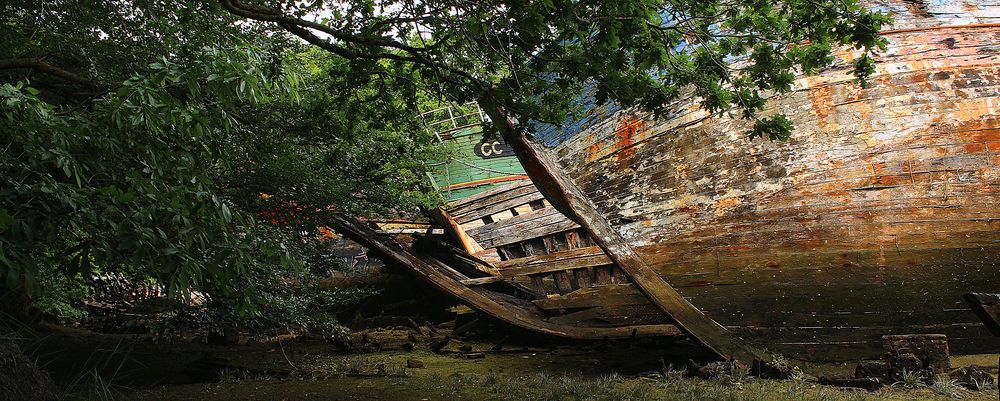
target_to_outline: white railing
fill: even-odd
[[[476,102],[470,102],[459,106],[450,105],[418,114],[426,128],[432,132],[437,133],[445,132],[473,125],[477,125],[489,120],[488,116],[482,110]]]

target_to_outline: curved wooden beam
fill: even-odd
[[[472,256],[484,250],[482,246],[476,242],[476,240],[470,237],[465,231],[452,217],[444,208],[440,207],[427,211],[427,213],[434,222],[441,226],[446,234],[462,246],[461,247]]]
[[[541,316],[530,313],[519,306],[500,302],[466,286],[433,264],[442,262],[432,259],[426,260],[382,237],[363,224],[341,215],[334,215],[330,225],[334,230],[366,247],[384,261],[395,263],[402,267],[410,270],[418,277],[439,290],[456,298],[476,310],[518,327],[547,334],[568,338],[590,340],[657,336],[662,337],[681,337],[685,335],[672,324],[643,325],[618,327],[581,327],[558,324],[543,320]]]
[[[481,103],[507,143],[512,148],[528,175],[549,202],[561,212],[584,228],[607,255],[630,279],[649,300],[672,319],[680,330],[697,342],[726,359],[737,359],[748,363],[754,360],[766,360],[764,352],[753,348],[706,315],[684,298],[645,263],[620,234],[598,211],[544,147],[531,139],[511,121],[506,113],[488,98],[483,98]]]

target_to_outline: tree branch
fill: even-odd
[[[49,75],[55,76],[69,82],[96,89],[99,87],[95,81],[86,77],[54,66],[39,58],[15,58],[13,59],[0,59],[0,70],[7,69],[28,69]]]

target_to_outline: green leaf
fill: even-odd
[[[8,210],[4,208],[0,208],[0,231],[5,230],[13,225],[15,221],[13,217],[10,215]]]

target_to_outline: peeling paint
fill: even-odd
[[[1000,1],[950,1],[914,2],[887,0],[872,2],[897,14],[887,51],[878,55],[876,73],[869,88],[861,90],[851,75],[851,50],[839,52],[836,64],[816,76],[796,78],[793,92],[775,97],[766,105],[765,114],[784,112],[797,127],[788,144],[743,138],[747,122],[725,114],[707,115],[692,98],[674,104],[664,119],[624,109],[555,148],[562,164],[591,199],[658,272],[680,287],[692,302],[730,327],[771,327],[799,340],[834,341],[817,331],[807,335],[783,326],[792,322],[820,325],[838,322],[862,326],[898,324],[915,333],[933,325],[974,325],[974,317],[944,312],[953,307],[962,291],[1000,289],[1000,68],[1000,24]],[[842,338],[875,339],[886,331],[864,329]],[[902,314],[897,322],[891,313],[915,308],[927,312],[921,316]],[[960,337],[981,342],[968,327]]]

